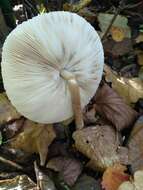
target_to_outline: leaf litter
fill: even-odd
[[[9,169],[13,168],[11,164],[17,164],[21,154],[31,156],[31,162],[24,155],[21,164],[21,170],[16,170],[20,174],[16,178],[8,179],[3,177],[0,181],[0,188],[13,190],[13,187],[18,189],[20,183],[23,190],[23,179],[26,183],[26,189],[40,188],[42,190],[50,189],[65,190],[102,190],[143,190],[143,157],[142,159],[143,151],[143,120],[142,116],[143,110],[142,102],[143,98],[142,64],[143,60],[143,50],[142,45],[143,41],[142,26],[142,9],[143,5],[141,1],[137,3],[121,1],[108,1],[74,0],[70,1],[48,1],[48,3],[39,0],[38,6],[42,7],[42,11],[65,10],[75,12],[87,19],[103,38],[103,45],[105,53],[105,62],[103,80],[97,92],[87,106],[83,111],[85,125],[83,129],[76,131],[73,117],[66,122],[62,122],[58,124],[45,125],[33,122],[20,115],[11,104],[5,93],[0,93],[0,123],[1,145],[0,162],[5,163]],[[19,9],[18,18],[20,23],[27,18],[27,12],[22,16]],[[28,16],[36,14],[31,12],[36,8],[30,0],[24,4],[35,7],[28,12]],[[6,159],[6,151],[11,150],[10,156]],[[28,166],[26,174],[24,169],[25,165]],[[5,172],[11,173],[11,170],[7,171],[5,166]],[[1,171],[3,171],[2,165],[0,167]],[[23,10],[27,10],[26,6]],[[34,165],[36,159],[36,166]]]

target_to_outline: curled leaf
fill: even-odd
[[[138,99],[143,98],[143,81],[141,79],[137,78],[127,78],[118,76],[115,72],[114,72],[106,65],[104,65],[104,69],[105,73],[106,81],[110,81],[112,83],[112,87],[120,96],[124,98],[124,99],[128,104],[132,103],[136,103],[138,100]]]
[[[96,116],[95,118],[96,112],[95,108],[91,108],[91,109],[86,111],[86,109],[83,114],[84,116],[84,122],[86,126],[88,125],[95,124],[95,123],[97,120]]]
[[[132,51],[133,51],[132,42],[130,39],[126,38],[125,39],[119,42],[118,43],[111,39],[105,41],[103,45],[104,45],[105,53],[106,54],[108,54],[114,57],[122,56]]]
[[[133,128],[133,130],[132,130],[127,143],[129,158],[129,162],[131,166],[131,169],[133,173],[138,170],[143,169],[143,155],[142,157],[143,153],[143,116],[140,116],[140,117],[135,124]]]
[[[123,99],[111,88],[106,84],[105,84],[99,89],[98,90],[94,99],[95,101],[95,110],[99,113],[104,117],[110,121],[116,128],[116,129],[120,131],[121,130],[128,127],[133,124],[134,120],[136,119],[137,115],[136,111],[134,111],[131,107],[127,105]]]
[[[63,177],[63,179],[68,185],[72,186],[76,181],[78,177],[81,173],[82,169],[82,166],[80,162],[75,159],[66,157],[56,157],[58,158],[54,158],[49,161],[47,165],[47,168],[53,169],[55,171],[60,172],[60,173]]]
[[[125,172],[127,168],[124,166],[119,164],[115,164],[114,166],[107,168],[108,169],[104,172],[102,180],[102,187],[106,190],[117,190],[118,188],[123,182],[128,180],[129,179],[129,175],[125,173]]]
[[[0,96],[0,123],[2,124],[10,121],[16,119],[20,118],[21,115],[20,115],[12,105],[10,101],[8,99],[5,93],[1,93]]]
[[[127,165],[128,159],[128,155],[126,149],[122,150],[122,147],[120,150],[120,155],[117,149],[121,146],[120,141],[119,134],[115,131],[113,127],[106,125],[100,126],[96,125],[98,126],[84,128],[84,129],[76,131],[73,134],[73,138],[75,141],[75,145],[78,151],[79,151],[89,158],[90,160],[87,166],[93,169],[97,170],[104,170],[108,167],[113,165],[113,164],[121,161],[122,163],[126,163]]]
[[[55,132],[52,125],[48,125],[40,124],[35,123],[29,120],[24,121],[23,130],[11,143],[11,146],[14,148],[21,149],[25,151],[25,152],[34,153],[39,153],[40,155],[41,166],[42,165],[44,165],[48,151],[48,147],[52,142],[56,136]]]
[[[137,54],[138,64],[142,66],[143,64],[143,51],[138,51]]]

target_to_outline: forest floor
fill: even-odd
[[[95,95],[83,111],[84,121],[85,128],[80,131],[76,131],[75,122],[71,121],[53,124],[52,128],[45,124],[43,128],[41,125],[28,120],[18,113],[8,100],[3,88],[2,80],[1,78],[0,111],[0,190],[57,190],[143,190],[143,10],[143,0],[120,0],[101,1],[99,0],[82,0],[62,1],[58,0],[44,1],[35,1],[36,3],[27,0],[20,4],[13,3],[14,16],[16,20],[16,25],[39,14],[51,11],[63,10],[77,13],[91,23],[101,38],[104,50],[105,62],[103,75],[101,83]],[[43,166],[39,165],[43,159],[47,163]],[[42,148],[47,150],[45,153]],[[3,44],[1,42],[1,49]]]

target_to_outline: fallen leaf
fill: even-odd
[[[78,179],[76,183],[71,189],[72,190],[102,190],[101,186],[99,182],[100,181],[95,180],[93,177],[89,176],[88,176],[84,174],[85,175],[83,175]]]
[[[89,22],[91,23],[95,21],[97,18],[97,14],[96,16],[95,12],[91,11],[88,7],[87,7],[83,8],[84,9],[79,10],[78,14],[83,17]]]
[[[110,39],[109,40],[107,39],[103,44],[104,49],[106,54],[108,53],[115,57],[122,56],[134,50],[133,49],[133,48],[131,39],[125,38],[125,39],[119,42],[115,42],[114,40]]]
[[[131,126],[135,120],[137,116],[137,114],[131,107],[127,105],[123,99],[111,88],[106,84],[105,84],[100,88],[98,90],[94,98],[95,108],[96,111],[102,116],[110,121],[116,128],[119,131],[123,129]]]
[[[52,169],[57,172],[60,172],[60,176],[61,175],[63,176],[63,180],[70,186],[74,185],[74,184],[76,181],[78,177],[81,173],[82,171],[82,167],[81,163],[77,160],[72,158],[64,157],[57,157],[52,159],[48,162],[47,167],[48,168]]]
[[[95,108],[93,108],[91,109],[86,111],[86,109],[83,114],[84,117],[83,117],[85,125],[87,126],[88,125],[95,124],[95,123],[97,120],[96,116],[94,115],[96,115],[96,111]]]
[[[143,81],[143,66],[142,66],[139,71],[138,75],[141,80]]]
[[[81,9],[87,6],[91,3],[92,0],[81,0],[77,3],[72,3],[74,4],[70,3],[65,3],[63,6],[63,10],[67,11],[76,12],[77,12]]]
[[[116,132],[114,128],[110,126],[106,125],[101,125],[103,126],[96,125],[98,126],[84,128],[84,129],[76,131],[73,134],[73,138],[75,141],[75,146],[79,152],[83,153],[86,156],[91,160],[87,163],[87,167],[89,167],[92,169],[97,170],[97,169],[102,171],[106,169],[107,167],[111,166],[115,163],[117,163],[121,161],[122,163],[127,164],[128,162],[128,153],[126,148],[122,148],[120,139],[119,135],[120,136],[118,132]],[[118,148],[120,149],[120,153],[118,152]],[[121,160],[119,159],[122,158]]]
[[[39,188],[36,189],[45,190],[56,190],[55,184],[54,183],[48,175],[49,174],[45,174],[43,171],[38,168],[40,167],[38,167],[36,162],[34,162],[34,166],[35,172],[36,173],[37,185]]]
[[[131,184],[133,183],[131,183],[127,181],[128,182],[125,182],[119,186],[118,190],[138,190],[133,187],[135,186]]]
[[[20,118],[15,120],[12,122],[6,124],[4,130],[3,130],[5,134],[5,138],[8,139],[13,138],[18,132],[22,130],[25,120],[25,118],[21,117]]]
[[[37,190],[37,186],[36,185],[29,177],[25,175],[20,175],[22,176],[18,176],[12,179],[2,180],[0,180],[0,190],[16,190],[20,189],[25,190]]]
[[[35,123],[29,120],[25,120],[23,127],[23,131],[11,142],[11,145],[13,148],[20,149],[24,150],[25,152],[32,153],[39,153],[40,155],[41,166],[42,165],[46,164],[45,163],[48,151],[48,147],[52,142],[55,139],[56,135],[52,125],[48,125],[40,124]]]
[[[48,153],[48,157],[49,159],[53,157],[60,156],[67,156],[69,154],[68,151],[68,143],[66,142],[62,142],[62,140],[58,141],[57,140],[55,141],[49,146]]]
[[[128,23],[128,19],[126,17],[119,15],[118,15],[115,21],[114,21],[110,30],[111,34],[113,34],[114,38],[114,39],[118,41],[119,40],[120,42],[122,38],[122,40],[125,38],[131,38],[131,32],[130,27],[126,24]],[[103,13],[99,13],[98,16],[99,26],[100,26],[102,33],[102,37],[110,24],[112,19],[114,16],[114,14]],[[115,33],[113,33],[114,27],[116,27],[116,30],[120,31],[120,41],[118,37],[118,40],[117,38],[117,34],[115,39]]]
[[[14,120],[20,118],[21,115],[20,115],[12,105],[10,101],[8,99],[5,93],[1,93],[0,96],[0,124],[3,124],[12,120]]]
[[[134,175],[134,180],[131,179],[130,181],[124,182],[119,186],[118,190],[142,190],[143,188],[143,170],[138,170],[140,171],[136,171]]]
[[[138,170],[143,169],[143,116],[140,116],[136,123],[135,124],[133,128],[133,130],[132,130],[127,143],[127,147],[129,151],[128,153],[129,155],[129,163],[131,166],[132,173],[133,173]]]
[[[118,42],[122,41],[125,37],[124,30],[123,29],[118,27],[112,26],[110,32],[111,30],[111,34],[114,41],[115,40],[117,42]]]
[[[143,66],[143,51],[138,51],[137,54],[138,64],[142,66]]]
[[[143,42],[143,33],[140,33],[136,39],[135,38],[136,42],[137,43]]]
[[[141,98],[143,98],[143,81],[141,79],[137,78],[129,78],[121,77],[115,72],[106,65],[104,65],[105,77],[106,81],[110,82],[112,83],[112,87],[120,96],[124,98],[124,99],[128,104],[135,103]]]
[[[124,172],[128,169],[124,166],[119,164],[115,164],[114,166],[107,168],[107,169],[104,173],[102,179],[102,187],[106,190],[117,190],[118,188],[123,182],[128,180],[129,179],[129,175]]]

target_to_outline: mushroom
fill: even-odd
[[[33,121],[41,123],[54,123],[63,121],[68,119],[75,115],[77,126],[79,128],[83,127],[82,115],[81,111],[89,102],[95,93],[99,85],[102,76],[104,59],[103,48],[99,37],[97,33],[94,29],[85,19],[74,13],[60,11],[39,15],[17,26],[8,36],[4,44],[2,54],[2,74],[5,90],[13,106],[25,117]]]

